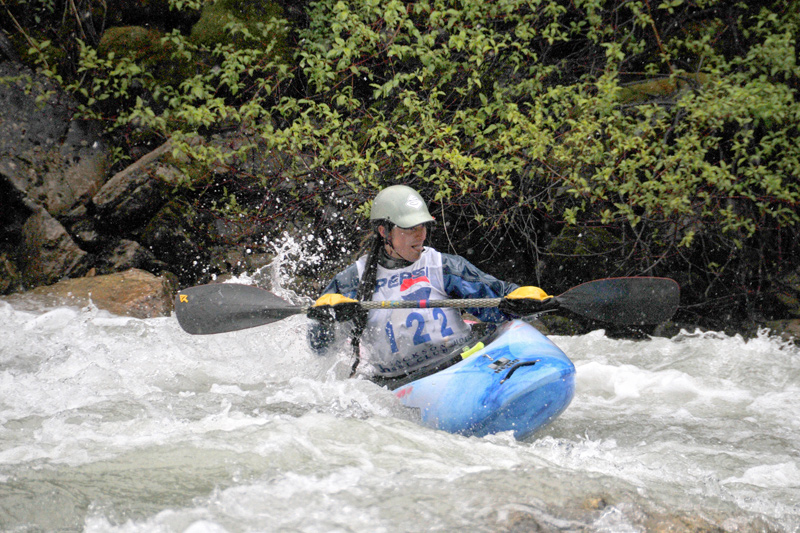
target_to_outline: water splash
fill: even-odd
[[[506,434],[470,439],[420,427],[413,412],[401,408],[390,392],[364,380],[347,379],[348,359],[316,357],[305,345],[306,317],[297,316],[259,328],[210,336],[187,336],[171,317],[145,320],[115,316],[92,307],[22,310],[0,302],[0,530],[168,531],[319,530],[369,531],[570,529],[587,531],[716,528],[726,531],[796,531],[800,524],[797,451],[800,447],[800,375],[797,350],[767,335],[750,340],[716,334],[685,333],[673,339],[619,341],[598,332],[582,336],[553,338],[577,363],[576,400],[556,422],[524,443]],[[282,273],[274,278],[277,289],[290,278]]]

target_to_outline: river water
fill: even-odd
[[[388,391],[362,379],[347,379],[348,354],[320,359],[309,352],[305,342],[306,318],[300,316],[251,330],[210,336],[190,336],[182,331],[173,317],[144,320],[114,316],[93,307],[32,308],[0,301],[0,529],[5,531],[234,532],[262,531],[317,532],[518,531],[800,531],[800,355],[797,348],[765,335],[750,340],[713,333],[683,332],[675,337],[636,341],[610,339],[601,331],[576,337],[557,336],[552,338],[573,360],[577,369],[575,400],[556,422],[524,442],[506,434],[471,439],[421,427]]]

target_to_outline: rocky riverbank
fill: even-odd
[[[260,227],[251,227],[242,232],[223,221],[194,213],[188,208],[173,202],[170,193],[180,175],[169,142],[155,147],[130,164],[124,165],[115,162],[98,129],[91,124],[71,118],[78,104],[43,77],[35,74],[20,64],[7,61],[0,63],[0,78],[12,81],[0,85],[0,103],[4,110],[0,125],[0,195],[4,200],[0,223],[0,294],[12,294],[54,284],[64,279],[89,277],[101,281],[105,275],[136,269],[171,279],[173,288],[209,280],[213,274],[237,273],[261,266],[270,258],[253,252],[252,242]],[[229,138],[209,141],[230,144],[238,141]]]
[[[97,126],[72,118],[78,103],[46,79],[14,60],[0,62],[0,101],[4,111],[0,126],[0,197],[4,198],[0,224],[0,293],[19,302],[25,293],[30,300],[85,305],[89,298],[97,306],[115,313],[141,317],[169,315],[174,293],[177,288],[251,271],[266,265],[272,257],[258,239],[272,229],[259,223],[220,219],[175,200],[172,191],[180,185],[182,156],[169,142],[141,148],[138,159],[127,164],[116,163]],[[772,297],[788,310],[779,319],[734,321],[726,331],[751,336],[764,327],[787,337],[800,338],[800,270],[782,279]],[[285,163],[269,151],[250,150],[247,156],[232,157],[240,171],[244,168],[252,175],[275,172]],[[240,133],[224,137],[216,136],[200,141],[235,153],[242,144],[259,142]],[[553,333],[578,333],[597,326],[556,318],[544,319]],[[700,320],[664,325],[645,333],[667,335],[681,328],[710,327]],[[554,239],[552,246],[570,246],[584,237]],[[322,282],[314,279],[305,282],[312,295]]]

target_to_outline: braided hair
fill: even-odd
[[[361,301],[372,300],[375,289],[379,260],[385,241],[378,231],[380,225],[388,226],[385,220],[375,221],[374,231],[365,243],[367,254],[365,267],[358,286],[356,300]],[[354,376],[360,361],[360,339],[367,325],[368,313],[365,309],[364,311],[356,315],[351,333],[351,343],[354,349],[354,361],[351,371],[350,377]]]

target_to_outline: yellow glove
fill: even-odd
[[[504,297],[508,299],[526,299],[543,300],[553,297],[546,293],[543,289],[533,286],[524,286],[518,288]]]
[[[524,286],[516,289],[504,297],[501,301],[498,307],[504,313],[511,316],[524,316],[536,313],[543,309],[543,301],[553,298],[539,287],[531,286]]]
[[[323,295],[316,300],[313,307],[330,306],[336,306],[340,304],[353,303],[358,303],[356,300],[346,297],[341,294],[335,293],[331,293]]]
[[[353,319],[358,313],[362,311],[360,304],[357,300],[349,298],[337,293],[327,293],[318,298],[312,307],[307,310],[307,317],[322,321],[329,321],[333,320],[342,321]]]

